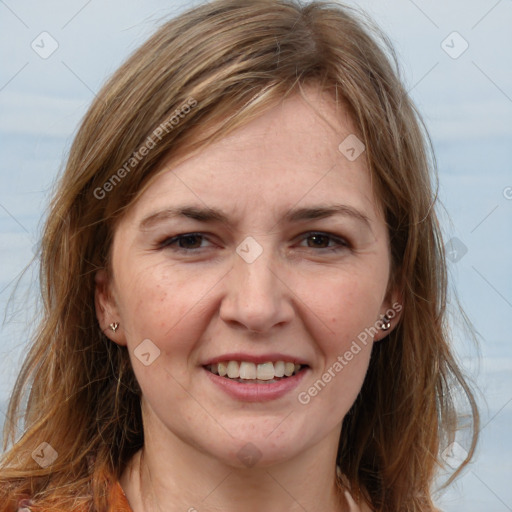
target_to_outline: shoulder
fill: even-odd
[[[346,501],[349,507],[347,512],[373,512],[373,511],[365,502],[357,503],[355,501],[350,493],[348,489],[347,488],[344,492]]]
[[[107,512],[133,512],[129,504],[123,489],[119,481],[115,481],[117,482],[110,488],[109,511]],[[16,512],[65,512],[61,509],[49,509],[40,507],[31,499],[25,496],[13,504],[13,507],[8,509],[9,511]],[[88,512],[84,509],[83,511],[77,511],[80,512]]]
[[[348,507],[347,512],[374,512],[367,503],[363,501],[358,503],[354,499],[351,493],[351,487],[349,482],[347,478],[341,471],[339,467],[337,469],[337,475],[342,488],[346,503],[347,507]]]

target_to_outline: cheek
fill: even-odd
[[[206,279],[186,280],[178,271],[171,272],[168,265],[153,265],[146,267],[140,264],[136,272],[134,266],[125,268],[125,272],[119,274],[118,285],[119,307],[127,344],[135,375],[144,395],[158,409],[159,400],[164,396],[178,404],[181,400],[186,400],[186,396],[181,396],[180,390],[189,388],[191,384],[189,362],[190,353],[205,327],[201,323],[201,302],[210,287]],[[144,353],[149,353],[149,361],[142,358]]]
[[[362,333],[373,327],[378,319],[388,280],[380,278],[367,269],[360,272],[353,268],[347,271],[340,271],[329,275],[324,279],[317,279],[315,287],[306,285],[301,292],[301,296],[307,297],[306,303],[315,315],[309,315],[312,319],[312,325],[316,326],[318,340],[324,340],[323,347],[326,351],[341,351]]]
[[[325,281],[323,289],[307,295],[310,312],[302,318],[309,318],[308,329],[315,340],[319,364],[313,371],[311,378],[300,387],[297,398],[299,403],[312,415],[318,415],[324,419],[324,428],[328,430],[336,425],[349,411],[361,389],[367,371],[372,349],[372,338],[376,334],[375,327],[386,283],[381,283],[376,287],[372,279],[363,273],[352,272],[345,274],[341,272]]]
[[[164,353],[178,353],[183,349],[189,351],[193,340],[197,340],[203,328],[201,319],[206,318],[203,313],[208,300],[209,292],[219,279],[219,272],[204,272],[194,277],[173,266],[163,263],[145,267],[140,264],[137,271],[134,266],[125,268],[119,283],[120,309],[129,347],[133,351],[142,340],[149,339]]]

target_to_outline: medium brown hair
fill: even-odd
[[[344,420],[337,459],[356,496],[366,500],[374,510],[385,512],[423,512],[433,510],[431,487],[441,460],[440,453],[453,438],[459,420],[453,402],[453,389],[461,388],[471,409],[472,427],[466,464],[474,452],[479,417],[472,393],[452,355],[446,322],[446,265],[439,225],[433,206],[437,197],[430,181],[436,164],[422,122],[402,83],[391,45],[378,29],[357,12],[336,3],[314,2],[303,6],[296,0],[216,0],[190,10],[163,25],[105,84],[87,113],[73,142],[66,167],[53,196],[42,239],[40,276],[43,314],[11,396],[4,432],[4,453],[0,468],[0,511],[7,511],[17,497],[27,494],[40,506],[107,511],[109,487],[116,482],[130,458],[144,443],[139,389],[126,348],[109,341],[98,325],[94,305],[94,277],[97,269],[108,268],[113,230],[121,217],[161,169],[163,160],[190,155],[258,116],[307,83],[317,84],[348,108],[366,150],[364,154],[389,229],[391,257],[390,287],[400,289],[403,309],[398,327],[373,348],[368,374],[358,397]],[[44,441],[59,453],[50,467],[39,467],[30,454]],[[15,440],[24,394],[28,393],[23,436]]]

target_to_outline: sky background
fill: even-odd
[[[444,209],[439,209],[448,246],[451,283],[479,335],[479,349],[455,326],[455,348],[460,362],[477,387],[482,418],[481,439],[474,462],[450,490],[439,496],[438,504],[445,512],[512,512],[512,346],[510,323],[512,319],[512,64],[512,0],[363,0],[349,3],[367,11],[395,44],[406,85],[422,114],[432,138],[438,162],[440,199]],[[106,77],[166,19],[191,6],[193,2],[113,0],[85,0],[52,1],[0,0],[0,264],[0,423],[25,352],[30,328],[34,325],[32,304],[37,294],[37,260],[21,280],[16,296],[12,296],[16,281],[34,255],[43,216],[55,177],[61,169],[80,120]]]

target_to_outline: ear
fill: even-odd
[[[112,292],[112,284],[106,269],[101,269],[95,273],[95,304],[96,316],[101,329],[106,336],[117,344],[125,346],[126,342],[122,329],[113,331],[111,325],[120,324],[120,316],[117,305]]]
[[[387,294],[385,301],[383,302],[381,315],[376,324],[378,331],[373,340],[376,342],[381,340],[388,336],[397,326],[401,317],[401,313],[403,309],[402,298],[402,294],[396,289]],[[390,324],[389,329],[382,329],[383,324],[382,319],[385,315]]]

